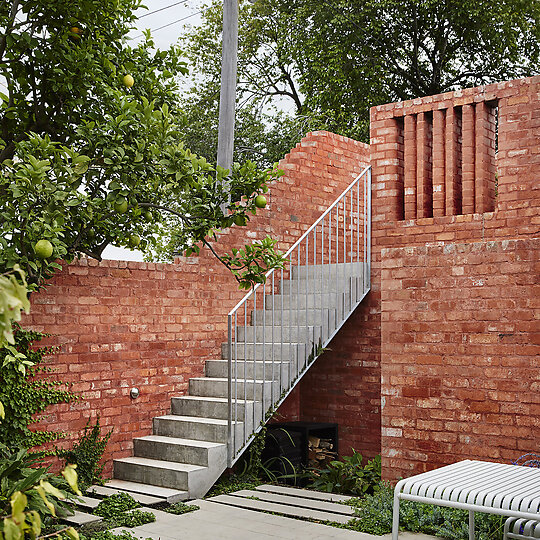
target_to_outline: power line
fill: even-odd
[[[182,0],[161,8],[144,14],[137,18],[140,19],[148,16],[162,11],[178,5],[181,4],[187,4],[189,0]]]
[[[198,11],[192,14],[182,18],[178,19],[160,27],[154,29],[150,29],[151,32],[155,32],[171,26],[178,23],[203,13],[207,11],[211,7],[207,7],[207,8]],[[132,38],[130,38],[130,40],[134,40],[144,36],[144,34],[142,33]]]

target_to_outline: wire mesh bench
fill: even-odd
[[[474,512],[488,513],[535,521],[540,521],[540,469],[503,464],[470,460],[466,460],[402,480],[396,484],[394,495],[392,540],[397,540],[399,532],[399,507],[401,499],[467,510],[469,511],[469,539],[474,540],[475,529],[474,524]]]

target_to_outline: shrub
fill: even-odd
[[[102,483],[101,475],[104,465],[99,463],[103,455],[107,443],[112,433],[112,430],[101,437],[100,420],[99,415],[94,426],[90,426],[91,420],[89,419],[85,427],[84,432],[78,442],[74,444],[70,450],[59,450],[57,455],[70,464],[76,464],[80,482],[83,487],[89,486],[95,483]]]
[[[419,532],[453,540],[468,540],[468,511],[407,501],[400,501],[400,524],[403,529],[412,532]],[[370,534],[379,535],[390,533],[392,529],[393,487],[381,483],[376,492],[361,499],[352,499],[347,503],[355,508],[355,518],[346,524],[346,528]],[[505,517],[486,514],[476,513],[475,520],[476,539],[481,540],[501,540]]]
[[[308,476],[311,480],[308,487],[317,490],[336,493],[350,494],[359,496],[372,493],[378,488],[381,478],[381,457],[377,456],[371,460],[364,466],[362,466],[362,455],[353,449],[353,453],[351,457],[346,456],[341,460],[331,461],[327,468],[320,470],[312,470],[308,471]]]
[[[96,508],[93,513],[106,519],[114,517],[120,513],[135,509],[140,507],[140,504],[131,496],[125,492],[121,492],[110,496],[102,500]]]

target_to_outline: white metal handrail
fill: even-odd
[[[346,189],[284,255],[289,263],[288,271],[284,269],[267,271],[265,283],[256,285],[228,314],[228,467],[232,466],[275,409],[293,389],[314,359],[320,354],[370,289],[371,249],[371,167],[366,167]]]

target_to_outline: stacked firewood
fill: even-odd
[[[333,445],[330,439],[323,439],[309,435],[308,440],[308,467],[318,469],[325,468],[329,463],[337,458],[337,453],[333,451]]]

